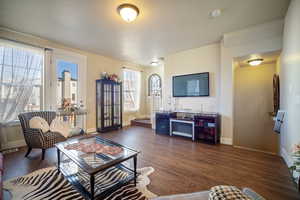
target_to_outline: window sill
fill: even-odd
[[[20,125],[20,121],[19,120],[15,120],[13,121],[2,123],[1,124],[2,127],[6,127],[19,126]]]
[[[140,111],[138,110],[127,110],[123,112],[127,114],[133,113],[136,113]]]

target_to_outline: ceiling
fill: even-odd
[[[284,17],[290,0],[126,0],[128,1],[120,0],[0,0],[0,25],[7,28],[41,37],[61,43],[68,46],[97,53],[119,59],[145,65],[149,65],[152,60],[183,50],[199,47],[206,44],[219,41],[224,33],[230,32]],[[140,8],[140,14],[135,22],[129,23],[124,22],[115,10],[121,4],[126,2],[134,4]],[[209,16],[210,11],[216,9],[222,9],[222,16],[214,19]]]

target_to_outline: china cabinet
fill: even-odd
[[[122,83],[119,83],[111,80],[101,79],[100,80],[96,80],[96,120],[97,132],[105,132],[122,128]]]

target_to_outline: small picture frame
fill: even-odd
[[[281,129],[281,125],[282,125],[284,121],[283,122],[284,118],[285,112],[281,110],[280,109],[277,113],[275,120],[275,124],[273,130],[274,132],[279,133],[280,133]]]

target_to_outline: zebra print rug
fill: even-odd
[[[48,167],[50,168],[41,169],[24,176],[15,178],[4,182],[3,187],[10,192],[13,200],[82,200],[84,199],[79,192],[77,192],[70,183],[66,180],[62,174],[57,171],[56,167]],[[156,197],[156,195],[147,190],[147,186],[150,182],[148,176],[155,171],[152,167],[146,167],[137,170],[139,174],[136,187],[131,183],[127,185],[122,187],[105,198],[104,200],[146,200],[150,198]],[[114,179],[114,177],[123,176],[119,170],[114,170],[108,169],[101,173],[101,177],[105,177],[109,176],[110,179]]]

